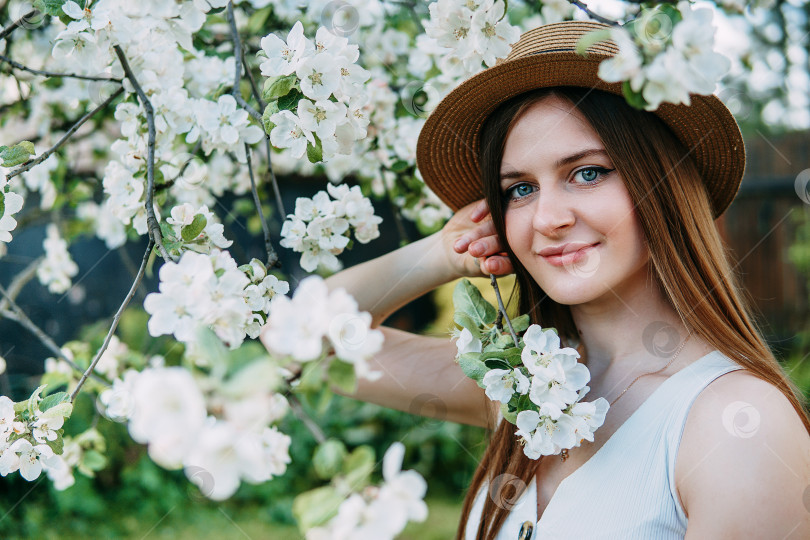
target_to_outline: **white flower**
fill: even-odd
[[[204,398],[192,375],[187,369],[178,367],[147,368],[137,376],[132,387],[132,396],[133,406],[129,424],[130,435],[137,442],[148,444],[149,455],[155,462],[166,468],[178,467],[182,463],[185,456],[194,448],[198,432],[202,428],[207,415]]]
[[[281,75],[289,75],[295,72],[304,57],[314,51],[313,43],[303,35],[303,25],[298,20],[288,34],[286,42],[271,34],[261,39],[261,47],[268,58],[260,64],[261,74],[266,77]]]
[[[346,121],[346,108],[343,104],[325,100],[317,101],[314,103],[306,99],[303,99],[298,102],[297,114],[301,122],[302,127],[317,134],[322,140],[334,136],[338,123],[342,123]]]
[[[398,532],[402,530],[408,521],[422,522],[426,519],[428,512],[427,506],[423,500],[427,489],[427,483],[415,470],[401,471],[405,449],[403,443],[395,442],[389,447],[383,458],[383,473],[384,483],[380,488],[377,500],[387,502],[390,511],[385,514],[392,520],[391,526]]]
[[[603,60],[600,64],[598,70],[598,76],[606,82],[620,82],[629,80],[633,90],[639,91],[643,82],[642,69],[642,59],[638,48],[629,32],[623,28],[616,27],[611,30],[611,39],[619,46],[619,51],[614,57]]]
[[[42,471],[42,461],[53,456],[53,450],[45,444],[32,445],[27,439],[18,439],[9,447],[7,451],[18,455],[18,464],[21,475],[28,481],[32,481],[39,477]]]
[[[60,236],[56,225],[51,223],[46,227],[46,237],[42,244],[45,250],[45,260],[37,267],[37,276],[40,282],[47,287],[51,293],[63,293],[71,287],[71,278],[78,273],[78,267],[71,257],[67,249],[67,244]]]
[[[494,369],[487,372],[483,377],[482,382],[486,387],[485,394],[492,400],[507,403],[511,400],[513,394],[516,392],[522,395],[529,391],[530,381],[518,368],[512,370]]]
[[[521,356],[523,363],[528,369],[530,374],[534,375],[540,367],[548,367],[552,359],[568,357],[573,358],[575,362],[579,357],[579,353],[573,348],[560,348],[560,340],[555,330],[551,329],[544,330],[538,325],[533,324],[528,328],[523,337],[524,347],[522,351]]]
[[[0,198],[4,203],[4,210],[0,218],[0,242],[11,242],[12,238],[10,232],[15,229],[17,222],[12,216],[21,210],[23,205],[23,197],[12,191],[4,191],[7,184],[5,178],[0,178]]]
[[[494,65],[497,59],[505,57],[509,54],[511,47],[520,38],[520,31],[518,27],[510,25],[507,19],[503,17],[505,9],[504,1],[498,0],[487,10],[479,9],[474,13],[471,23],[471,30],[476,49],[482,57],[485,64],[490,67]]]
[[[287,110],[283,110],[270,116],[270,121],[275,125],[271,131],[270,136],[271,142],[275,148],[290,148],[291,155],[297,159],[301,158],[307,150],[307,143],[315,144],[314,138],[311,132],[303,126],[302,121],[293,113]]]
[[[296,68],[296,73],[300,80],[301,91],[307,97],[316,101],[327,100],[331,94],[337,90],[341,81],[340,65],[335,57],[327,53],[322,53],[306,59]]]
[[[55,406],[45,412],[37,414],[37,420],[31,425],[32,429],[32,435],[37,442],[44,444],[48,441],[52,441],[56,440],[57,436],[56,430],[60,429],[64,423],[64,417]]]
[[[457,349],[457,358],[464,354],[472,352],[479,353],[482,351],[482,344],[480,340],[474,337],[470,331],[466,328],[463,328],[460,333],[456,343]]]

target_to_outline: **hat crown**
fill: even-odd
[[[509,54],[503,59],[497,60],[496,65],[532,55],[553,52],[575,52],[578,40],[586,33],[595,30],[610,28],[607,24],[594,21],[563,21],[542,26],[526,31],[513,46]],[[618,53],[618,47],[611,39],[594,44],[587,49],[589,54],[612,56]]]

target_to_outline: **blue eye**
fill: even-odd
[[[586,167],[576,172],[574,176],[581,175],[582,180],[587,184],[594,184],[602,177],[616,169],[608,169],[601,167]]]
[[[515,200],[523,198],[533,193],[536,189],[533,185],[525,183],[519,183],[512,186],[505,191],[506,197],[511,200]]]

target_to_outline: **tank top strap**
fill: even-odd
[[[687,520],[678,495],[675,474],[676,460],[687,418],[691,408],[698,395],[713,381],[724,374],[744,368],[719,351],[716,350],[689,365],[680,372],[675,374],[673,384],[669,386],[666,405],[669,411],[665,434],[665,446],[667,458],[667,478],[671,494],[675,503],[677,518],[685,527]]]

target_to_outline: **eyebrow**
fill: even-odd
[[[588,149],[577,153],[561,158],[554,163],[554,168],[558,169],[587,157],[597,155],[602,155],[607,157],[607,152],[603,149]],[[525,175],[525,173],[520,171],[509,171],[500,174],[500,178],[503,180],[521,177]]]

